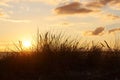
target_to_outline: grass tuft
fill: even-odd
[[[111,48],[107,42],[108,41],[101,42],[97,44],[94,44],[92,41],[92,45],[91,47],[88,43],[84,44],[81,44],[81,42],[76,40],[71,40],[71,38],[69,37],[65,37],[64,35],[60,34],[52,34],[48,32],[44,33],[46,34],[37,34],[37,42],[36,46],[29,54],[26,52],[22,51],[22,45],[16,46],[20,51],[21,52],[13,52],[9,53],[1,58],[0,61],[0,80],[10,80],[8,79],[15,80],[81,80],[79,79],[86,80],[111,80],[120,79],[119,75],[120,73],[120,50],[115,48],[116,49]],[[109,49],[104,49],[102,48],[106,47]],[[105,46],[104,44],[105,42]]]

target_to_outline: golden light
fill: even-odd
[[[32,44],[31,45],[31,41],[23,41],[23,47],[28,48],[30,48]]]

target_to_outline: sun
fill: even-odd
[[[31,45],[31,41],[23,41],[23,47],[28,48],[30,48],[32,44]]]

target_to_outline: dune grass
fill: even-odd
[[[120,78],[120,50],[117,48],[111,48],[107,42],[107,41],[102,42],[97,44],[92,43],[92,46],[89,45],[89,43],[81,43],[81,41],[73,40],[71,40],[68,36],[68,38],[61,34],[55,35],[57,34],[51,34],[48,32],[44,34],[37,34],[37,40],[36,42],[37,44],[31,52],[29,52],[29,54],[25,52],[20,50],[20,52],[13,52],[9,53],[6,55],[1,59],[0,60],[0,80],[46,80],[119,80]],[[17,46],[19,49],[21,48]]]

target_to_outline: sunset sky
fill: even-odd
[[[79,36],[83,38],[94,40],[98,39],[99,40],[112,39],[110,40],[114,39],[114,36],[119,35],[120,27],[120,0],[0,0],[0,50],[3,50],[8,44],[10,47],[11,43],[11,42],[15,42],[19,40],[32,40],[32,39],[38,28],[39,28],[40,32],[50,31],[53,32],[57,33],[58,32],[62,32],[71,36],[75,36],[73,35]]]

